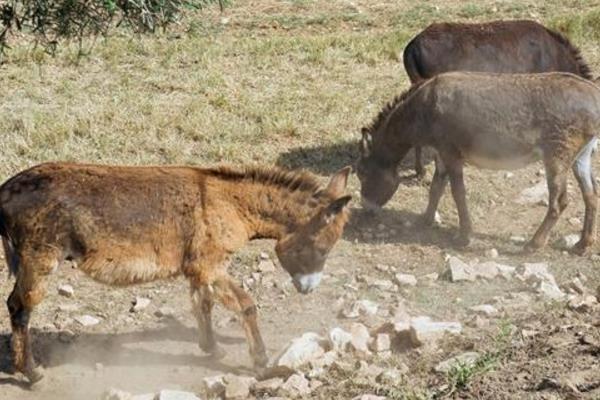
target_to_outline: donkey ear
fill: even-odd
[[[342,212],[352,198],[352,195],[345,195],[333,201],[325,208],[324,212],[325,222],[327,223],[331,222],[333,217]]]
[[[345,192],[346,187],[347,185],[348,177],[352,170],[352,166],[346,166],[335,173],[331,178],[325,190],[327,192],[335,197],[342,196]]]
[[[361,153],[363,157],[368,157],[371,151],[372,143],[372,136],[368,129],[364,126],[361,130],[362,137],[361,142]]]

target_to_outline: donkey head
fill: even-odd
[[[383,158],[376,155],[373,151],[373,139],[371,134],[368,129],[363,128],[362,133],[362,139],[360,145],[360,156],[356,166],[356,172],[361,184],[361,195],[363,207],[368,210],[373,211],[382,207],[393,195],[399,186],[400,178],[395,163],[389,162]]]
[[[326,188],[319,191],[312,196],[319,205],[314,208],[315,212],[307,221],[282,237],[278,242],[275,249],[280,262],[284,269],[291,275],[295,288],[302,293],[308,293],[317,287],[320,282],[325,261],[330,250],[341,236],[348,217],[347,205],[352,197],[345,194],[347,182],[351,167],[346,167],[332,176]]]

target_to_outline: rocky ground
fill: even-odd
[[[219,362],[206,357],[197,346],[186,281],[179,279],[126,288],[100,286],[76,270],[76,266],[65,265],[50,279],[47,299],[37,308],[32,321],[36,355],[45,370],[45,379],[31,389],[19,375],[10,375],[8,358],[9,324],[6,309],[0,309],[2,366],[0,399],[70,399],[317,398],[330,399],[521,398],[544,399],[580,398],[597,399],[600,395],[600,322],[598,254],[577,258],[564,250],[575,238],[563,228],[581,220],[576,206],[555,231],[554,242],[548,249],[528,256],[519,252],[523,237],[512,234],[515,226],[526,218],[533,227],[538,221],[525,211],[514,222],[506,219],[495,234],[488,226],[500,207],[475,221],[482,227],[471,247],[458,251],[444,244],[453,238],[453,204],[444,202],[436,228],[421,228],[414,216],[391,208],[373,217],[356,210],[343,239],[329,257],[322,287],[309,295],[298,295],[274,257],[271,241],[255,241],[232,261],[231,271],[259,304],[260,324],[271,360],[271,366],[259,376],[253,373],[242,330],[234,316],[218,309],[214,323],[228,355]],[[543,191],[532,198],[540,173],[534,166],[528,170],[530,186],[516,185],[507,203],[543,214]],[[14,281],[4,278],[0,292],[7,296]],[[498,171],[491,180],[519,180]],[[412,185],[409,189],[425,197],[426,186]],[[476,172],[470,178],[477,181],[489,174]]]

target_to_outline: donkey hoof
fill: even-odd
[[[591,245],[580,240],[580,241],[575,244],[569,251],[572,254],[580,256],[584,256],[588,254],[589,253],[591,249]]]
[[[37,367],[29,370],[25,372],[25,375],[29,381],[31,385],[32,385],[40,381],[43,377],[42,369],[41,367]]]

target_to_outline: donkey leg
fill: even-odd
[[[29,329],[29,320],[34,307],[41,302],[45,294],[45,277],[57,266],[57,260],[50,255],[41,255],[29,256],[25,253],[19,262],[16,282],[13,290],[7,301],[8,308],[11,320],[12,335],[11,340],[12,362],[15,370],[24,374],[32,384],[42,379],[43,375],[40,369],[35,367]]]
[[[448,173],[446,168],[440,158],[436,154],[435,163],[435,171],[430,188],[427,208],[422,217],[423,223],[428,226],[434,225],[435,213],[436,212],[441,198],[444,192],[448,182]]]
[[[217,278],[213,285],[215,297],[228,309],[238,314],[242,322],[243,327],[245,331],[249,346],[249,351],[254,363],[255,368],[259,369],[265,367],[268,361],[265,346],[258,328],[257,319],[257,309],[252,299],[243,289],[239,287],[228,277]]]
[[[199,347],[205,352],[218,359],[223,358],[226,354],[224,350],[219,347],[215,339],[212,324],[212,309],[214,304],[212,296],[212,288],[208,285],[202,285],[197,288],[191,286],[191,296],[193,312],[197,320],[199,331]]]
[[[582,149],[575,162],[572,168],[582,194],[585,206],[585,212],[584,223],[580,240],[571,250],[575,254],[583,255],[587,252],[595,240],[596,232],[596,218],[598,201],[596,184],[592,172],[592,162],[591,158],[594,151],[595,144],[595,138]]]
[[[458,160],[448,166],[452,195],[456,205],[459,217],[459,235],[457,241],[457,245],[462,246],[467,246],[470,242],[470,238],[472,231],[472,224],[466,201],[466,190],[464,185],[463,168],[463,164]]]
[[[425,174],[423,162],[422,157],[422,147],[420,146],[416,146],[414,147],[415,155],[415,167],[416,175],[418,179],[422,179],[423,178]]]
[[[566,192],[567,181],[566,168],[557,160],[549,160],[545,162],[546,168],[548,189],[549,193],[549,201],[548,210],[544,219],[532,238],[525,246],[525,251],[531,251],[543,247],[547,241],[549,232],[556,223],[558,219],[568,204],[567,191]]]

